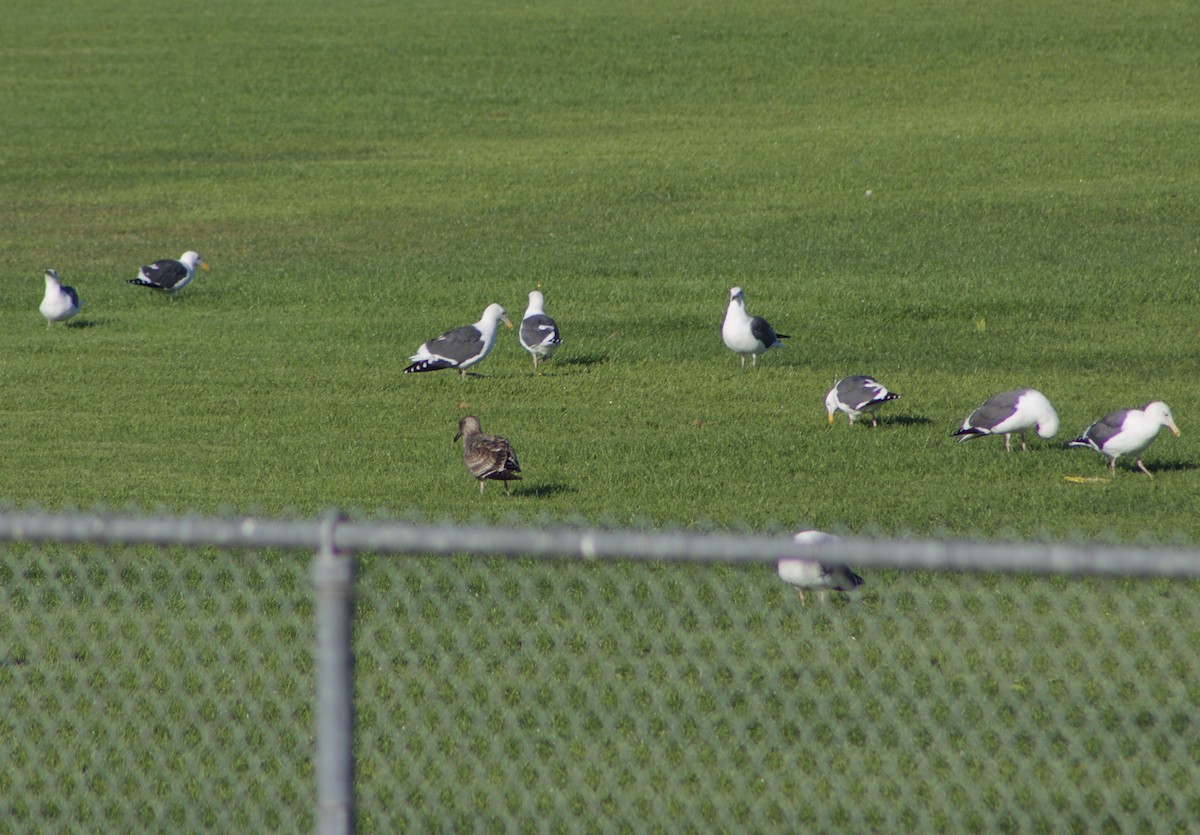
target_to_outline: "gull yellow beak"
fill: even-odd
[[[833,425],[834,421],[834,417],[833,413],[828,413],[827,415],[828,423],[831,427]]]
[[[510,320],[506,317],[502,319],[507,326],[509,330],[513,330],[513,326]]]
[[[209,271],[210,267],[204,260],[199,260],[199,266],[205,271]]]
[[[1173,423],[1168,426],[1176,437],[1180,436],[1180,431],[1174,423]]]

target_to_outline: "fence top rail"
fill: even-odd
[[[331,513],[320,519],[288,520],[245,517],[154,516],[0,511],[0,542],[170,546],[327,551],[350,553],[447,555],[466,553],[547,558],[745,563],[769,563],[783,557],[799,556],[874,568],[1200,578],[1200,551],[1196,548],[1041,542],[993,542],[962,540],[846,538],[801,548],[786,535],[707,533],[691,531],[638,531],[572,527],[505,527],[477,524],[427,524],[399,521],[352,521]]]

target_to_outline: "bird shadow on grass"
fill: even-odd
[[[565,376],[589,372],[592,366],[601,364],[608,361],[607,355],[601,354],[587,354],[585,355],[575,355],[561,359],[556,358],[544,361],[536,372],[528,375],[532,376],[541,377]]]
[[[88,318],[90,319],[68,321],[63,325],[67,328],[73,329],[82,329],[100,326],[107,324],[108,320],[104,318]]]
[[[1183,472],[1199,469],[1200,465],[1190,461],[1171,461],[1165,462],[1147,463],[1147,467],[1152,473]],[[1122,468],[1119,462],[1118,469]]]
[[[919,426],[930,425],[934,422],[930,419],[922,416],[902,415],[889,415],[887,416],[879,416],[877,419],[880,427],[891,426]]]
[[[556,482],[552,483],[514,487],[511,492],[513,496],[541,498],[571,493],[577,493],[578,489],[568,484]]]
[[[566,368],[576,366],[588,367],[605,363],[609,360],[607,354],[599,353],[592,353],[590,354],[572,355],[559,359],[552,360],[553,365]]]

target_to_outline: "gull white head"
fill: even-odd
[[[510,330],[514,327],[507,317],[505,309],[499,303],[491,303],[485,310],[481,322],[486,323],[490,323],[494,326],[498,321],[503,321]]]
[[[838,542],[841,538],[836,535],[822,531],[813,529],[807,529],[796,532],[793,536],[794,541],[803,545],[810,545],[826,543]]]
[[[1059,417],[1055,411],[1051,410],[1037,423],[1036,431],[1039,436],[1044,439],[1048,439],[1052,438],[1058,433],[1060,425]]]
[[[836,386],[827,393],[825,400],[825,406],[827,413],[827,421],[831,426],[834,422],[834,416],[838,408],[837,391]],[[812,533],[805,530],[803,533]],[[797,534],[798,542],[800,534]]]
[[[204,261],[200,254],[194,251],[188,251],[181,256],[180,261],[190,270],[194,271],[197,266],[206,271],[210,269],[208,264]]]
[[[1174,421],[1170,408],[1163,401],[1155,401],[1146,405],[1142,410],[1148,418],[1170,429],[1175,436],[1180,436],[1180,431]]]
[[[1042,439],[1050,439],[1058,433],[1060,426],[1060,420],[1056,411],[1046,397],[1036,390],[1030,390],[1026,395],[1034,400],[1034,406],[1037,411],[1037,419],[1036,432]]]

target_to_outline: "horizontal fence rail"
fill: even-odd
[[[1093,544],[964,541],[960,540],[848,538],[799,547],[787,536],[669,531],[638,532],[574,527],[516,528],[482,525],[426,524],[391,521],[349,521],[333,513],[318,521],[296,521],[258,518],[148,517],[125,515],[0,512],[0,541],[42,543],[46,542],[261,549],[266,548],[318,551],[326,541],[340,553],[451,555],[463,553],[544,558],[742,563],[763,563],[794,555],[879,568],[1136,577],[1200,578],[1200,548]]]

